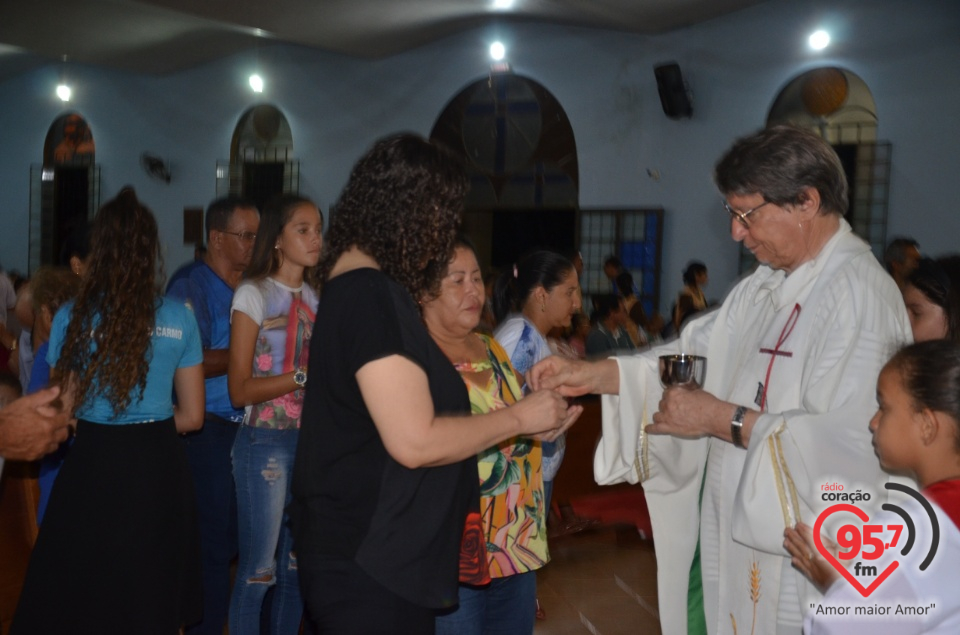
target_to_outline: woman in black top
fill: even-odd
[[[471,420],[467,393],[461,378],[425,330],[413,299],[435,290],[451,251],[468,182],[458,162],[438,146],[414,135],[400,135],[381,140],[357,163],[335,209],[320,270],[324,284],[311,346],[308,384],[294,470],[292,518],[299,573],[308,619],[317,633],[433,633],[434,611],[456,604],[458,579],[482,584],[485,578],[475,454],[500,441],[523,433],[551,439],[571,424],[582,408],[570,407],[554,392],[537,392],[513,407]]]

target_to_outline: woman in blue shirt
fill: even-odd
[[[33,552],[11,633],[176,633],[181,626],[200,619],[200,570],[192,482],[177,434],[202,426],[204,401],[201,345],[195,318],[183,304],[161,297],[158,232],[155,218],[127,187],[99,210],[92,230],[89,268],[76,301],[65,305],[54,317],[47,360],[64,387],[64,406],[76,414],[76,439],[51,493],[46,516]]]
[[[581,297],[577,273],[572,263],[560,254],[547,250],[538,250],[521,258],[513,269],[502,274],[494,288],[493,309],[499,325],[493,334],[510,357],[511,363],[520,375],[524,375],[533,365],[552,354],[546,339],[547,332],[557,327],[568,328],[571,323],[572,316],[581,310]],[[553,482],[565,452],[565,436],[561,436],[553,443],[543,442],[543,472],[546,508],[549,512]]]

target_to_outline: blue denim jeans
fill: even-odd
[[[196,493],[198,526],[200,535],[203,590],[203,620],[186,628],[187,635],[221,635],[227,619],[230,595],[231,562],[237,554],[237,524],[236,497],[231,459],[231,454],[239,424],[205,418],[204,425],[201,430],[181,436],[191,470]]]
[[[436,620],[436,635],[529,635],[533,633],[536,607],[536,571],[499,578],[494,578],[489,586],[481,587],[459,585],[459,607],[452,613],[441,614]]]
[[[284,510],[291,500],[290,486],[298,433],[296,429],[282,430],[241,426],[233,448],[233,469],[237,492],[239,559],[230,607],[229,626],[231,635],[259,634],[261,609],[268,587],[275,586],[271,605],[270,632],[274,635],[297,635],[303,610],[289,520]]]

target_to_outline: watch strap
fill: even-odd
[[[742,437],[742,428],[744,416],[747,408],[743,406],[738,406],[735,411],[731,421],[731,439],[733,444],[738,448],[745,449]]]

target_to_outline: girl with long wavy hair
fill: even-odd
[[[230,632],[235,635],[259,634],[262,603],[270,585],[276,588],[271,604],[270,633],[297,635],[303,611],[289,522],[284,510],[290,502],[290,480],[299,431],[309,349],[318,300],[315,270],[322,247],[322,216],[316,204],[305,198],[286,194],[268,203],[263,209],[253,253],[244,281],[238,286],[232,302],[228,388],[234,405],[248,407],[233,447],[233,471],[237,493],[239,560],[229,611]]]
[[[47,360],[64,387],[64,403],[77,416],[76,438],[53,488],[43,524],[30,563],[11,633],[176,633],[181,626],[200,619],[200,568],[192,483],[178,434],[202,426],[204,401],[201,343],[195,318],[186,306],[162,297],[157,224],[152,213],[137,198],[132,188],[126,188],[100,209],[93,223],[88,271],[76,300],[65,305],[54,317]]]

